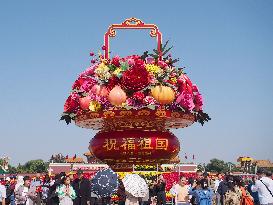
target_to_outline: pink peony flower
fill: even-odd
[[[151,96],[146,96],[143,101],[145,101],[143,102],[147,105],[154,105],[158,102]]]
[[[155,60],[154,62],[154,58],[150,57],[147,57],[146,59],[146,63],[149,64],[154,64]]]
[[[133,99],[129,98],[127,99],[126,100],[126,104],[129,106],[134,106],[135,105],[135,101]]]
[[[91,78],[92,79],[89,79],[83,82],[83,83],[80,88],[80,90],[85,92],[89,92],[91,89],[96,83],[96,81],[95,80]]]
[[[158,66],[162,68],[165,68],[169,65],[163,61],[158,61]]]
[[[127,61],[129,65],[130,66],[134,65],[134,60],[135,59],[129,58]]]
[[[90,76],[93,75],[95,70],[98,66],[98,64],[95,64],[89,67],[78,76],[81,77],[88,75],[86,76]]]
[[[199,90],[196,84],[194,84],[193,83],[192,88],[193,93],[199,93]]]
[[[177,97],[176,102],[176,103],[180,104],[182,107],[190,111],[192,111],[195,106],[193,100],[193,96],[191,93],[187,92],[184,92],[184,91]]]

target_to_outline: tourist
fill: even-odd
[[[166,186],[166,182],[162,175],[160,175],[159,178],[158,183],[156,185],[157,201],[157,205],[166,205],[166,193],[165,188]]]
[[[85,178],[84,177],[83,172],[82,170],[78,170],[77,174],[78,178],[77,178],[73,181],[72,185],[76,193],[76,197],[74,201],[74,205],[87,205],[89,202],[90,204],[91,196],[91,184],[89,180]]]
[[[125,205],[126,198],[125,189],[124,185],[121,179],[118,180],[119,182],[117,193],[118,199],[119,197],[118,205]]]
[[[74,180],[74,171],[73,173],[72,171],[68,173],[68,175],[70,179],[71,182],[75,181]]]
[[[240,196],[241,196],[241,200],[240,204],[243,205],[254,205],[254,201],[252,197],[249,192],[245,189],[244,184],[244,182],[243,182],[241,177],[237,176],[234,176],[234,179],[235,189]]]
[[[226,191],[227,193],[228,188],[227,184],[230,179],[232,181],[229,175],[225,175],[224,180],[220,182],[218,187],[217,192],[220,196],[220,204],[222,205],[224,204],[223,201]]]
[[[133,196],[133,195],[126,191],[125,194],[126,194],[126,198],[125,205],[139,205],[139,201],[138,198]]]
[[[99,197],[93,192],[91,192],[91,194],[90,205],[98,205],[98,199]]]
[[[41,200],[42,202],[41,195],[42,195],[41,190],[42,192],[41,187],[42,182],[41,179],[41,175],[40,173],[36,173],[36,175],[34,179],[33,179],[31,183],[31,187],[36,190],[37,196],[34,202],[35,205],[41,205]]]
[[[263,205],[272,205],[273,203],[273,182],[272,178],[267,176],[267,175],[271,175],[269,173],[266,175],[267,171],[263,169],[259,169],[257,173],[258,177],[255,178],[255,183],[251,188],[253,192],[258,192],[260,204]]]
[[[192,190],[194,189],[193,188],[189,191],[189,195],[190,194],[196,198],[197,204],[198,205],[212,205],[213,198],[214,194],[213,190],[209,188],[208,184],[208,180],[204,178],[200,180],[200,182],[201,188]]]
[[[215,178],[214,183],[214,191],[216,195],[216,205],[220,205],[220,195],[217,191],[220,183],[222,180],[222,174],[220,173],[218,173]]]
[[[220,203],[223,203],[225,205],[240,205],[242,194],[239,187],[236,184],[235,186],[234,180],[232,176],[226,176],[226,184],[225,184],[227,189],[225,193],[223,198],[223,202]],[[219,187],[221,185],[220,183]]]
[[[6,196],[5,203],[8,204],[15,205],[15,198],[14,194],[15,184],[13,183],[11,183],[11,179],[12,178],[8,177],[6,179],[5,189],[6,187]]]
[[[48,198],[49,190],[49,189],[51,185],[51,180],[48,174],[46,174],[44,178],[44,180],[41,185],[42,189],[42,195],[41,197],[43,204],[46,204]]]
[[[6,194],[6,190],[5,186],[0,183],[0,203],[1,205],[5,205],[6,203],[5,204]]]
[[[255,191],[254,193],[251,188],[252,186],[253,184],[254,186],[255,181],[255,177],[253,177],[251,181],[250,179],[247,187],[247,189],[248,191],[252,197],[254,201],[254,205],[260,205],[258,192]]]
[[[15,190],[13,191],[16,191],[20,186],[24,184],[24,180],[22,179],[25,177],[18,175],[17,178],[15,186]]]
[[[190,177],[189,176],[188,181],[189,190],[193,189],[196,184],[196,180],[192,177]],[[189,198],[190,204],[194,205],[192,204],[196,204],[196,202],[195,198],[191,195],[189,195]]]
[[[63,173],[59,174],[56,174],[53,181],[50,184],[50,186],[48,192],[47,205],[58,205],[59,203],[59,198],[56,192],[57,187],[61,184],[62,177],[64,177]]]
[[[59,199],[59,204],[62,205],[73,205],[73,199],[77,198],[75,192],[73,188],[70,184],[70,177],[68,176],[64,176],[62,179],[61,184],[57,187],[56,191],[58,195]]]
[[[16,189],[15,194],[16,204],[19,205],[33,205],[35,200],[36,200],[37,196],[36,189],[34,187],[30,187],[31,181],[30,177],[28,176],[26,176],[22,179],[24,180],[24,184],[19,186],[17,190]]]
[[[149,201],[151,205],[156,205],[156,194],[157,196],[156,189],[157,181],[155,177],[153,180],[152,178],[152,182],[149,186],[149,195],[150,201]]]
[[[200,180],[203,179],[203,172],[201,170],[197,170],[196,173],[196,180]]]
[[[172,187],[175,197],[175,205],[189,205],[189,186],[187,185],[187,181],[186,177],[182,176],[181,176],[178,184],[176,184]]]

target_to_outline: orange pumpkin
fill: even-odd
[[[105,86],[99,85],[94,85],[91,90],[91,93],[95,93],[97,96],[101,96],[106,97],[108,96],[109,92]]]
[[[155,86],[155,87],[151,89],[151,96],[157,101],[161,104],[166,105],[164,104],[169,104],[173,102],[175,98],[175,93],[173,89],[167,86],[163,86],[159,85],[160,86]]]
[[[90,96],[86,96],[86,97],[79,98],[79,103],[80,107],[84,110],[88,110],[89,108],[90,103],[91,99]]]
[[[113,105],[117,106],[122,105],[122,103],[126,102],[127,97],[125,92],[122,90],[120,86],[115,86],[109,93],[108,98],[109,102]]]

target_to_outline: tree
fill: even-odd
[[[17,168],[10,165],[8,165],[8,173],[11,174],[16,174],[17,172]]]
[[[226,163],[222,160],[221,160],[214,158],[215,159],[211,159],[209,163],[206,166],[206,171],[213,172],[226,172],[230,170],[228,164]]]
[[[46,163],[42,160],[40,159],[36,159],[38,160],[31,160],[27,162],[24,166],[24,170],[29,173],[40,173],[47,172],[48,167],[48,163]]]
[[[205,167],[201,164],[198,164],[197,169],[197,170],[201,170],[203,173],[205,171]]]

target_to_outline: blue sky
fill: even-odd
[[[205,109],[213,119],[203,127],[199,123],[187,128],[174,131],[181,141],[181,156],[195,154],[197,162],[205,162],[214,157],[229,161],[235,161],[237,156],[248,155],[258,159],[273,159],[273,11],[273,1],[234,0],[228,1],[161,1],[136,1],[132,3],[125,1],[74,1],[70,0],[50,1],[27,1],[0,1],[0,104],[1,108],[0,129],[0,155],[10,155],[12,164],[23,163],[31,159],[41,158],[47,160],[53,153],[74,154],[81,154],[87,151],[88,143],[95,132],[79,128],[72,124],[68,126],[58,120],[63,108],[63,104],[77,75],[89,65],[89,52],[98,50],[103,43],[103,35],[111,23],[119,23],[132,16],[142,19],[145,23],[156,23],[163,34],[163,40],[169,40],[174,46],[173,55],[180,58],[179,66],[186,66],[186,70],[192,81],[198,84],[205,100]],[[112,53],[122,55],[139,53],[155,46],[155,39],[150,38],[147,32],[120,31],[111,43]]]

